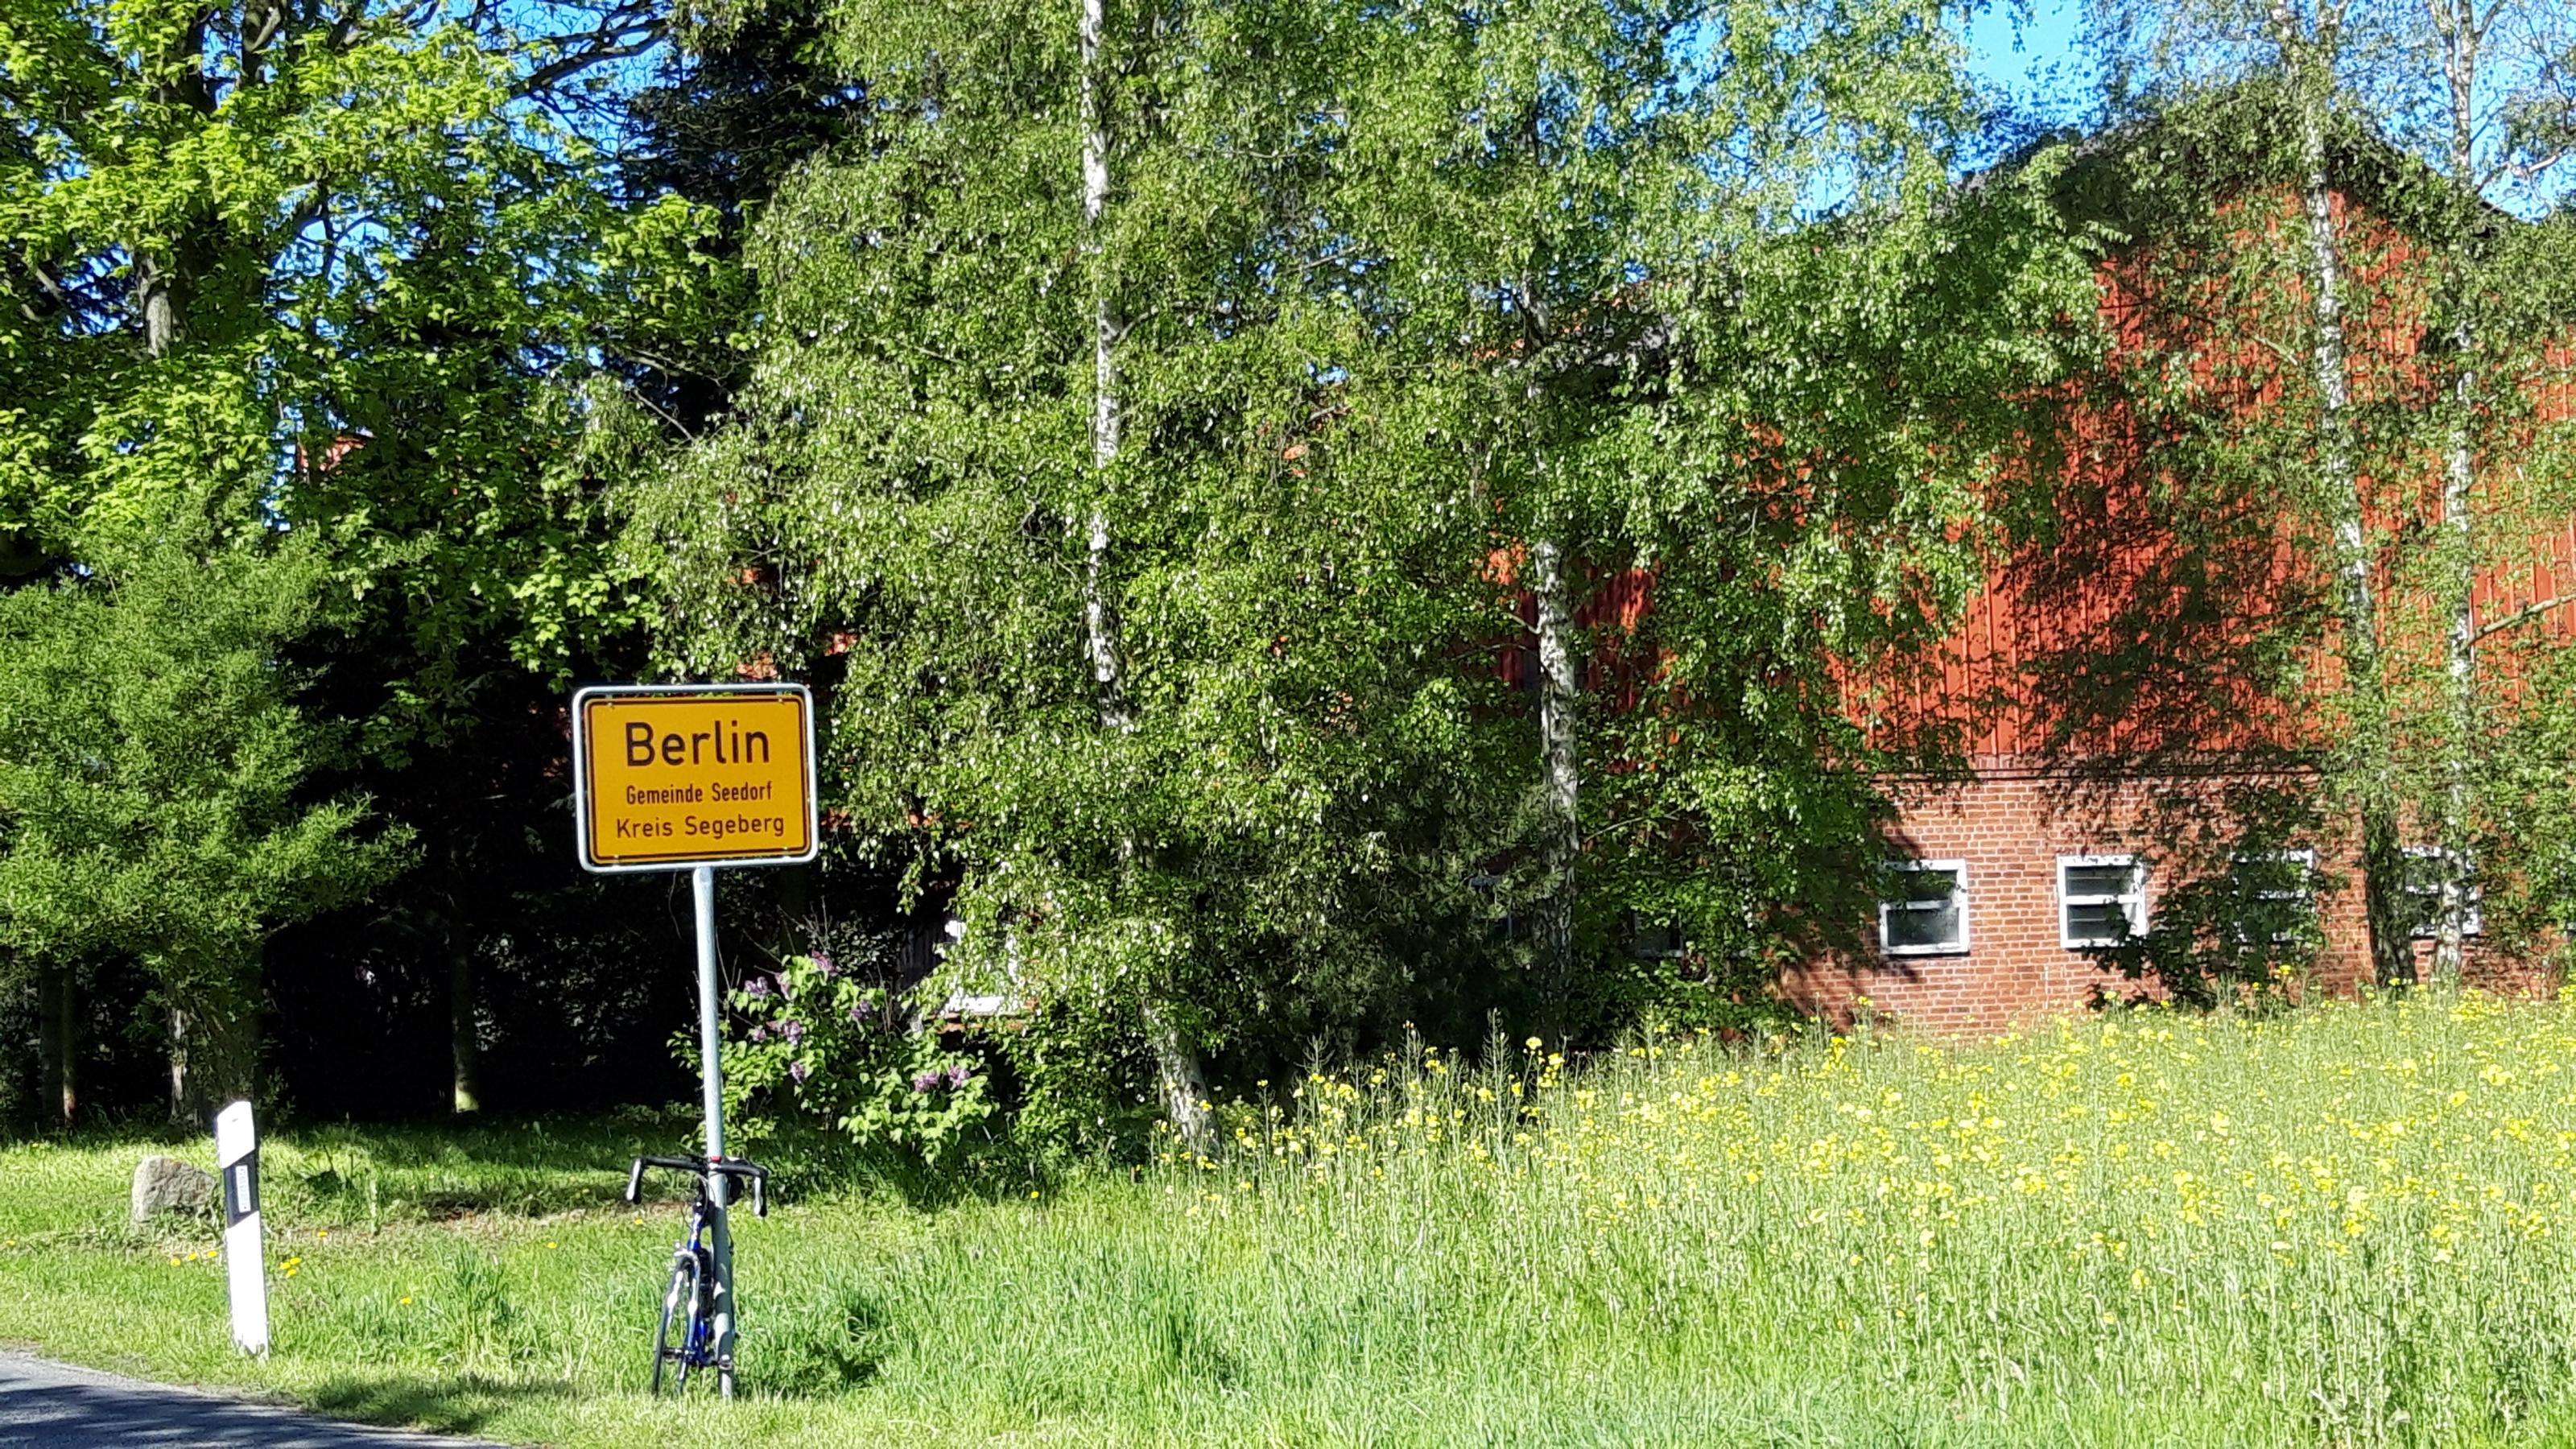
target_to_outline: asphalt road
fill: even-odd
[[[277,1407],[233,1401],[186,1389],[139,1381],[10,1352],[0,1352],[0,1448],[87,1449],[91,1446],[186,1446],[190,1449],[462,1449],[475,1441],[339,1424]]]

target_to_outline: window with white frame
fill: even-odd
[[[2147,930],[2146,870],[2132,855],[2061,856],[2058,862],[2062,946],[2070,950],[2116,945]]]
[[[2454,869],[2466,894],[2462,934],[2475,936],[2482,933],[2481,891],[2474,877],[2474,863],[2455,853],[2436,846],[2410,846],[2404,848],[2405,864],[2401,887],[2414,939],[2431,939],[2438,935],[2442,912],[2443,886]]]
[[[1966,867],[1962,860],[1902,860],[1889,862],[1878,915],[1884,953],[1899,956],[1967,953],[1969,949],[1969,899]]]
[[[2232,858],[2230,870],[2236,916],[2233,927],[2237,942],[2247,945],[2265,941],[2275,944],[2293,943],[2315,928],[2315,851],[2306,848],[2239,854]]]

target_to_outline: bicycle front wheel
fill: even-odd
[[[699,1337],[703,1301],[701,1267],[696,1253],[681,1253],[673,1262],[656,1332],[651,1392],[661,1393],[668,1373],[674,1395],[684,1390]]]

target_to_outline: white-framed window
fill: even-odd
[[[2315,925],[2315,851],[2310,848],[2237,854],[2230,862],[2239,916],[2233,927],[2238,943],[2247,945],[2266,939],[2275,944],[2294,942]]]
[[[2475,878],[2474,863],[2437,846],[2409,846],[2404,848],[2405,864],[2401,885],[2414,940],[2433,939],[2439,932],[2442,888],[2448,863],[2456,861],[2466,892],[2466,908],[2462,925],[2464,935],[2474,936],[2482,933],[2482,892]]]
[[[2062,946],[2069,950],[2116,945],[2149,929],[2145,869],[2131,854],[2062,856],[2057,859]]]
[[[1878,915],[1883,952],[1893,956],[1960,954],[1970,950],[1968,875],[1963,860],[1916,859],[1889,861]]]

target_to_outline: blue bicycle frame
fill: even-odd
[[[730,1289],[729,1235],[721,1230],[725,1209],[712,1190],[718,1179],[738,1178],[750,1183],[755,1215],[765,1217],[765,1169],[749,1161],[646,1157],[634,1160],[626,1195],[628,1203],[640,1202],[643,1173],[650,1167],[690,1173],[697,1187],[684,1234],[675,1247],[655,1341],[652,1392],[661,1392],[666,1366],[677,1365],[672,1392],[683,1391],[692,1370],[712,1366],[718,1371],[721,1393],[730,1398],[733,1386],[733,1364],[720,1339],[716,1298]]]

